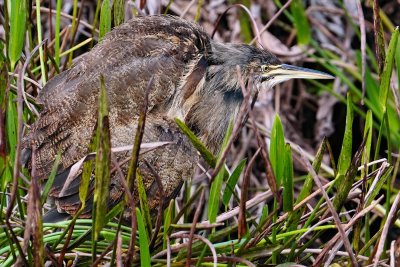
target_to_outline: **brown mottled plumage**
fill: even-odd
[[[245,84],[251,78],[257,86],[264,82],[270,86],[293,77],[289,77],[276,72],[281,69],[292,71],[269,52],[246,45],[223,44],[212,41],[206,33],[197,25],[176,17],[168,16],[149,16],[135,18],[109,32],[103,40],[90,51],[78,59],[73,66],[48,82],[39,95],[37,101],[43,106],[38,121],[34,123],[24,140],[25,151],[35,151],[37,179],[47,179],[57,153],[60,149],[62,153],[61,165],[50,195],[55,199],[58,212],[74,215],[79,207],[79,177],[66,187],[65,182],[70,166],[88,153],[88,146],[96,126],[100,80],[100,75],[104,76],[109,99],[111,142],[113,147],[131,145],[136,131],[138,114],[144,98],[144,91],[150,79],[154,77],[153,85],[150,90],[147,118],[143,142],[169,141],[173,143],[157,149],[142,156],[155,170],[162,179],[163,188],[168,198],[173,196],[184,180],[192,177],[198,158],[197,153],[188,140],[179,130],[174,122],[174,118],[179,117],[197,134],[212,151],[216,152],[230,120],[235,117],[243,99],[235,67],[240,66]],[[160,200],[159,189],[151,171],[140,161],[139,166],[145,183],[150,209],[156,208]],[[119,201],[123,194],[122,186],[113,173],[110,191],[110,207]],[[128,153],[118,156],[119,161],[128,156]],[[90,216],[90,204],[88,208],[83,216]],[[122,168],[126,175],[126,163]],[[319,73],[319,78],[328,78]],[[310,78],[304,76],[298,78]]]

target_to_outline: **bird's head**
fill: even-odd
[[[263,87],[270,88],[277,84],[284,82],[291,79],[333,79],[333,76],[323,72],[306,68],[285,64],[284,64],[274,55],[268,51],[247,45],[239,44],[225,44],[213,43],[213,61],[217,63],[220,67],[219,69],[220,73],[219,77],[225,76],[226,79],[235,80],[236,74],[236,66],[240,67],[242,71],[242,79],[247,80],[251,77],[257,85],[263,85]]]
[[[220,145],[230,121],[235,118],[244,99],[241,78],[245,86],[252,84],[251,95],[255,96],[258,90],[262,87],[270,88],[275,85],[290,79],[298,78],[321,79],[330,79],[334,76],[313,70],[284,64],[274,55],[266,50],[259,49],[253,46],[241,44],[227,44],[211,41],[211,47],[207,54],[202,56],[191,68],[191,73],[185,77],[182,93],[177,95],[170,112],[172,117],[176,114],[184,120],[202,140],[211,151],[216,152]],[[238,74],[238,65],[240,69],[240,78]]]

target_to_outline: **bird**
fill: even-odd
[[[260,90],[260,85],[270,88],[277,84],[294,78],[315,79],[332,79],[331,75],[318,71],[285,64],[269,51],[246,44],[223,43],[215,41],[197,24],[172,15],[155,15],[151,16],[138,16],[116,27],[105,35],[103,39],[88,52],[79,57],[68,70],[62,72],[50,80],[39,93],[36,100],[41,107],[39,118],[31,125],[23,140],[23,156],[28,169],[32,169],[32,158],[35,158],[35,177],[44,183],[49,176],[57,154],[61,152],[61,159],[49,195],[54,201],[54,209],[48,212],[48,221],[55,221],[75,215],[80,207],[79,192],[80,174],[71,182],[65,183],[73,165],[88,154],[90,141],[96,129],[99,106],[100,77],[103,76],[108,98],[111,147],[132,146],[141,109],[146,97],[146,88],[152,80],[148,95],[148,102],[143,142],[169,142],[168,144],[141,155],[138,164],[143,180],[150,210],[157,210],[159,204],[175,197],[183,182],[193,177],[199,158],[199,154],[186,135],[182,133],[175,122],[175,118],[182,120],[213,154],[218,151],[230,121],[236,118],[244,98],[237,72],[239,66],[242,81],[247,85],[251,79],[253,85],[252,92]],[[123,186],[113,173],[109,187],[108,208],[115,206],[124,196]],[[90,218],[93,194],[88,194],[86,209],[79,217]],[[119,161],[129,157],[129,151],[116,156]],[[125,177],[128,169],[126,163],[120,166]],[[155,173],[161,178],[162,189],[157,183]],[[137,203],[138,199],[136,186],[132,195]],[[93,179],[90,186],[93,190]]]

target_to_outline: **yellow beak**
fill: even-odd
[[[269,66],[268,70],[262,75],[265,79],[265,81],[268,85],[272,87],[276,84],[292,79],[334,79],[335,77],[329,74],[319,71],[301,67],[285,64],[280,64],[282,65]]]

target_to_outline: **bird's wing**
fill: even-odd
[[[96,126],[98,95],[100,84],[100,75],[104,75],[109,101],[111,127],[132,129],[140,107],[143,102],[145,88],[152,76],[154,80],[149,99],[149,113],[163,112],[170,104],[182,77],[187,63],[199,57],[199,54],[206,54],[209,46],[209,40],[207,36],[199,27],[178,18],[163,16],[152,16],[148,17],[138,17],[116,28],[105,36],[103,40],[89,52],[79,58],[71,68],[49,81],[40,94],[38,100],[43,106],[40,118],[32,126],[24,142],[27,148],[33,147],[35,155],[35,167],[39,178],[46,178],[50,171],[56,154],[61,150],[62,158],[58,173],[62,173],[67,168],[87,154],[89,144]]]

